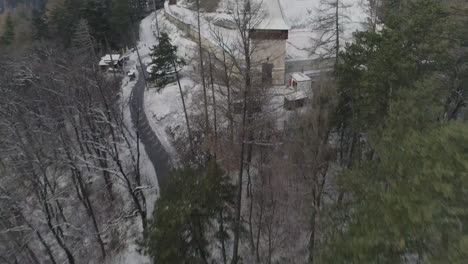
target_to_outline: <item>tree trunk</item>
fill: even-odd
[[[229,124],[229,139],[232,143],[234,139],[233,117],[232,113],[231,98],[231,91],[229,75],[227,65],[226,57],[226,53],[223,48],[223,55],[224,73],[225,83],[227,90],[227,116]]]
[[[193,158],[195,158],[195,152],[193,144],[193,140],[187,111],[185,101],[183,94],[182,87],[181,87],[179,75],[176,66],[175,61],[172,61],[173,66],[176,73],[176,77],[178,85],[182,103],[184,113],[187,129],[188,136],[189,140],[190,147]]]
[[[216,103],[216,99],[214,85],[213,70],[211,56],[212,55],[208,54],[209,61],[210,77],[212,94],[213,108],[213,112],[214,118],[213,122],[214,128],[214,157],[216,160],[217,144],[217,116]]]
[[[339,55],[340,43],[340,39],[339,18],[339,8],[340,0],[336,0],[335,13],[335,20],[336,40],[335,61],[335,73],[337,68],[339,61]]]
[[[223,264],[226,264],[227,262],[226,248],[225,244],[225,240],[224,233],[225,235],[224,225],[224,221],[222,208],[219,212],[218,220],[219,224],[219,228],[220,238],[219,238],[221,245],[223,261]]]
[[[200,14],[200,0],[196,0],[197,10],[197,17],[198,39],[199,56],[200,62],[200,74],[202,82],[204,99],[204,103],[205,125],[205,136],[209,136],[209,128],[210,128],[209,124],[208,103],[206,86],[205,79],[204,67],[203,58],[203,52],[201,40],[201,35]]]
[[[244,165],[245,139],[246,130],[247,108],[247,103],[248,91],[246,87],[244,93],[243,114],[241,126],[241,144],[240,159],[240,163],[238,177],[238,182],[236,204],[235,221],[234,232],[234,236],[233,255],[232,264],[237,264],[238,260],[238,250],[240,231],[241,210],[242,194],[242,185]]]

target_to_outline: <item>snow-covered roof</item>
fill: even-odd
[[[99,66],[107,66],[112,63],[112,60],[115,66],[121,58],[121,55],[119,54],[106,54],[106,55],[102,57],[99,63]]]
[[[290,75],[292,76],[291,77],[298,82],[310,81],[312,79],[310,78],[306,75],[302,73],[294,73]]]
[[[109,62],[114,61],[118,61],[120,59],[121,55],[119,54],[107,54],[100,59],[103,61]]]
[[[279,0],[261,0],[262,7],[262,11],[264,11],[265,15],[261,22],[254,29],[271,30],[288,30],[290,29],[285,19],[283,12],[282,7]]]

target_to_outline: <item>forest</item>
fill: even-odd
[[[352,23],[344,10],[350,7],[347,0],[321,0],[317,14],[304,19],[307,28],[320,32],[310,43],[307,52],[328,63],[326,70],[316,71],[312,94],[299,109],[287,111],[277,104],[279,87],[266,81],[258,55],[266,47],[250,35],[265,18],[262,1],[184,0],[178,3],[194,15],[189,29],[175,22],[177,15],[168,16],[169,2],[139,0],[51,0],[44,1],[0,2],[0,145],[0,263],[70,263],[156,263],[160,264],[323,263],[467,263],[468,253],[468,4],[461,0],[361,0],[362,12],[366,14],[365,30],[352,31],[352,41],[345,39],[343,27]],[[148,124],[158,116],[145,109],[153,97],[168,95],[178,113],[174,131],[167,128],[157,130]],[[105,54],[122,54],[127,61],[119,69],[103,70],[99,61]],[[224,20],[235,39],[228,39],[212,25],[219,22],[208,15],[226,9]],[[156,151],[152,136],[166,149]],[[210,47],[203,33],[208,30],[213,41]],[[154,155],[169,158],[157,160],[166,164],[155,164]]]

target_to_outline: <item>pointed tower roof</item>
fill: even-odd
[[[288,30],[290,29],[287,23],[279,0],[262,0],[262,9],[265,13],[265,18],[254,28],[261,30]]]

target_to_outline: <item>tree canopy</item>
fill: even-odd
[[[162,32],[160,36],[158,45],[154,46],[152,50],[151,56],[152,60],[151,70],[152,72],[150,77],[152,81],[156,82],[158,89],[162,89],[166,85],[174,80],[173,76],[186,62],[177,55],[177,47],[172,44],[170,39],[167,33]]]
[[[0,44],[6,46],[8,46],[13,43],[13,42],[15,38],[15,28],[13,20],[11,16],[7,16],[5,27],[4,31],[0,38]]]
[[[156,203],[152,221],[145,235],[144,246],[147,253],[153,258],[156,263],[201,263],[209,257],[208,245],[213,241],[209,238],[208,229],[218,217],[221,212],[226,211],[226,206],[232,203],[234,190],[227,176],[217,163],[211,162],[204,168],[185,167],[174,171],[170,176],[168,184],[161,191],[161,196]],[[223,218],[229,218],[229,214],[225,212]],[[218,234],[219,237],[227,234]]]
[[[467,259],[468,247],[468,210],[466,206],[466,189],[468,177],[468,124],[459,120],[460,110],[466,103],[466,62],[459,58],[467,55],[466,44],[467,36],[462,33],[467,20],[439,1],[414,1],[390,2],[385,17],[385,26],[380,32],[360,32],[355,35],[355,42],[347,45],[341,56],[341,61],[337,71],[340,104],[336,116],[338,130],[341,134],[341,147],[345,149],[343,156],[349,155],[344,172],[338,177],[339,185],[344,197],[331,207],[335,210],[334,229],[324,238],[325,244],[320,260],[325,263],[462,263]]]

